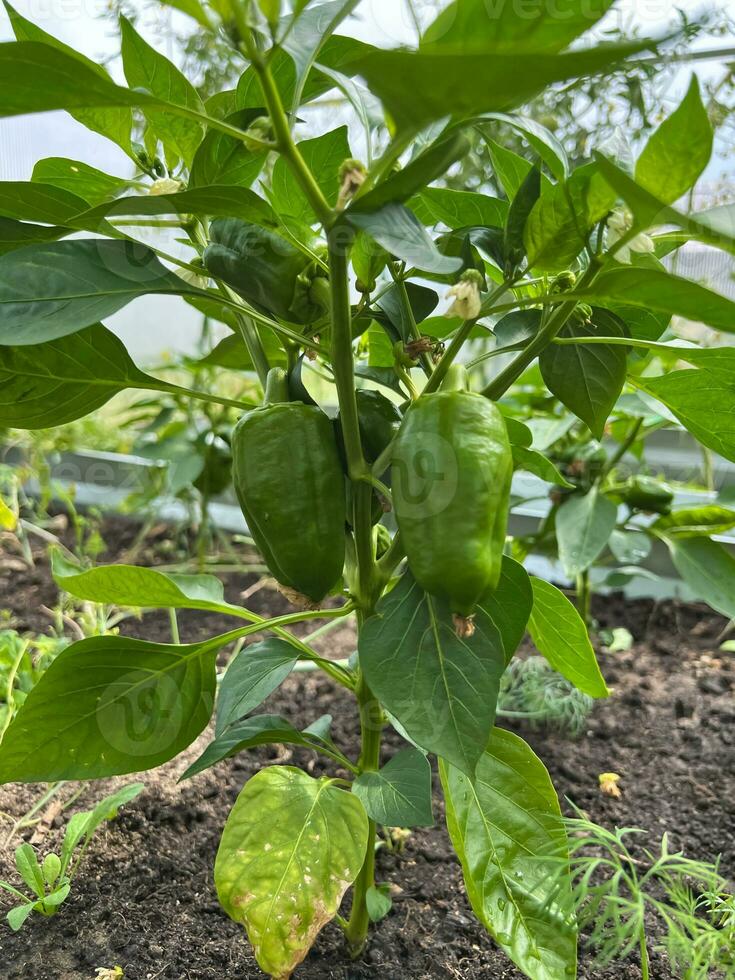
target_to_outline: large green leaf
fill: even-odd
[[[500,227],[504,225],[508,209],[507,202],[476,192],[431,187],[423,190],[411,200],[411,208],[425,225],[433,225],[440,222],[452,229],[467,227]]]
[[[687,94],[680,105],[650,137],[637,162],[634,179],[644,188],[666,204],[675,202],[696,183],[709,162],[713,144],[713,132],[706,109],[702,102],[697,77],[693,76]]]
[[[58,586],[77,598],[96,603],[142,608],[195,609],[246,618],[243,608],[226,602],[222,582],[209,574],[181,574],[165,573],[153,568],[120,564],[105,565],[84,569],[64,558],[59,551],[52,554],[52,572]]]
[[[542,271],[559,271],[568,268],[575,260],[584,247],[588,233],[612,208],[616,199],[615,193],[598,171],[595,164],[589,164],[575,170],[568,179],[546,187],[533,208],[525,225],[524,240],[529,266]]]
[[[571,411],[587,425],[598,440],[602,438],[607,421],[625,384],[627,369],[627,350],[625,346],[600,344],[590,345],[561,345],[551,344],[539,356],[539,365],[544,382],[552,393]],[[625,325],[607,310],[595,309],[589,322],[574,321],[561,330],[559,338],[570,339],[580,337],[625,337]]]
[[[413,213],[401,204],[391,203],[372,213],[365,213],[349,211],[345,215],[353,226],[368,233],[376,242],[388,251],[420,270],[440,274],[446,274],[458,271],[462,265],[462,260],[448,257],[441,254],[421,223]]]
[[[131,154],[132,113],[127,103],[112,103],[112,108],[81,108],[71,113],[74,118],[91,130],[111,140],[123,149],[126,153]],[[51,47],[76,60],[85,68],[112,84],[109,76],[103,66],[83,55],[46,32],[30,21],[23,17],[7,1],[3,0],[17,42],[36,42]],[[16,84],[22,84],[20,76]],[[39,78],[39,84],[43,85],[43,79]],[[113,107],[117,105],[125,106],[120,108]],[[48,91],[47,96],[52,94]]]
[[[594,698],[606,697],[609,692],[601,672],[584,623],[576,609],[561,591],[551,584],[538,578],[532,578],[533,596],[533,605],[528,628],[535,645],[552,667],[583,692]]]
[[[204,107],[198,94],[187,78],[164,56],[146,42],[137,32],[130,21],[121,16],[120,21],[123,65],[127,81],[131,88],[147,91],[162,102],[183,107],[196,113],[203,113]],[[144,109],[147,117],[167,150],[190,164],[204,134],[201,124],[195,120],[174,115],[168,112]]]
[[[466,889],[474,912],[500,946],[530,980],[556,980],[576,976],[576,942],[570,884],[563,871],[567,856],[567,839],[556,794],[545,767],[523,740],[508,731],[495,728],[473,778],[440,759],[440,770],[446,803],[447,827],[462,866]]]
[[[251,778],[240,794],[225,825],[215,865],[215,882],[220,902],[229,916],[245,926],[260,968],[270,976],[286,979],[306,956],[321,928],[335,916],[344,894],[361,870],[368,844],[368,820],[360,800],[328,779],[315,779],[292,767],[269,767]]]
[[[546,482],[570,489],[574,488],[574,484],[570,483],[561,473],[552,461],[538,451],[513,445],[512,449],[515,469],[528,471]]]
[[[544,2],[490,4],[485,0],[454,0],[427,29],[422,39],[421,49],[427,50],[448,48],[453,51],[470,52],[493,45],[496,50],[514,52],[523,49],[547,53],[560,51],[575,39],[595,25],[613,4],[614,0],[566,0],[552,5]]]
[[[321,751],[340,761],[333,744],[328,737],[328,730],[332,720],[330,715],[323,716],[306,729],[299,731],[287,720],[279,716],[263,714],[242,718],[223,729],[206,747],[200,756],[190,765],[181,778],[187,779],[215,765],[223,760],[255,747],[268,744],[289,744],[317,751]]]
[[[663,403],[698,441],[731,461],[735,461],[735,371],[701,367],[695,370],[674,371],[661,377],[636,377],[630,379],[639,389]]]
[[[224,185],[197,188],[164,195],[131,195],[105,203],[77,215],[74,220],[75,225],[93,231],[109,216],[150,216],[172,214],[229,217],[268,227],[277,227],[278,221],[270,205],[252,190],[242,187]]]
[[[397,827],[433,826],[431,768],[425,754],[416,748],[409,747],[399,751],[380,771],[365,771],[353,782],[353,792],[362,802],[369,817],[382,826]]]
[[[448,604],[423,592],[410,575],[406,574],[394,589],[380,601],[376,614],[367,621],[359,639],[359,659],[370,688],[417,745],[446,759],[471,774],[483,751],[493,724],[500,678],[505,668],[505,649],[500,631],[480,602],[476,615],[474,636],[464,639],[457,637]]]
[[[358,196],[352,205],[353,210],[373,211],[391,202],[404,202],[436,179],[445,176],[451,165],[469,151],[470,145],[466,137],[461,132],[454,132],[448,136],[443,135],[426,149],[416,155],[406,166],[390,176],[376,187],[364,194]]]
[[[357,60],[355,67],[367,81],[371,91],[379,97],[400,128],[417,130],[435,120],[450,116],[462,117],[492,111],[507,111],[525,103],[553,82],[596,74],[649,46],[650,42],[636,44],[606,45],[559,55],[534,52],[498,53],[494,46],[486,44],[468,54],[437,50],[417,52],[398,50],[373,51]]]
[[[603,271],[588,288],[573,295],[583,301],[604,306],[619,304],[683,317],[696,322],[701,322],[725,332],[735,332],[735,302],[692,281],[678,277],[660,269],[620,266]]]
[[[103,405],[116,394],[127,388],[166,390],[169,386],[141,372],[133,362],[121,341],[100,323],[72,335],[42,344],[19,346],[0,346],[0,425],[28,429],[40,429],[58,426],[89,414]]]
[[[55,241],[71,233],[72,229],[62,226],[44,225],[34,224],[0,216],[0,255],[33,244]]]
[[[533,603],[533,597],[530,578],[522,565],[505,554],[502,561],[501,576],[497,588],[482,599],[481,605],[483,612],[488,615],[500,633],[506,664],[510,662],[524,636]]]
[[[517,113],[508,114],[504,113],[491,112],[484,114],[479,122],[492,121],[511,128],[523,138],[538,155],[558,181],[565,181],[569,175],[569,161],[565,148],[558,138],[546,127],[533,118]],[[545,175],[542,179],[542,186],[546,187],[549,182]],[[524,178],[531,165],[529,164],[523,174]]]
[[[269,637],[264,640],[245,647],[229,665],[219,688],[217,704],[216,735],[220,735],[228,726],[241,719],[257,707],[276,689],[290,673],[298,660],[297,652],[292,644],[277,637]]]
[[[329,204],[335,206],[339,189],[339,174],[341,165],[350,155],[347,126],[342,126],[315,138],[303,141],[297,145],[305,161],[314,175],[318,185]],[[274,166],[271,183],[271,201],[278,212],[309,224],[313,223],[316,217],[291,168],[283,157],[279,157]]]
[[[510,201],[514,198],[533,164],[523,157],[492,139],[486,140],[489,151],[494,173],[499,183]]]
[[[637,224],[644,228],[672,224],[683,230],[672,233],[678,246],[690,238],[699,240],[735,254],[735,235],[733,231],[733,215],[730,205],[688,215],[665,203],[657,196],[637,183],[626,171],[600,153],[595,153],[597,165],[607,181],[628,205],[635,216]],[[663,238],[657,237],[659,243]]]
[[[31,182],[55,186],[81,197],[88,205],[97,205],[125,191],[130,185],[130,181],[107,174],[83,162],[59,157],[52,157],[39,160],[34,167]]]
[[[152,769],[173,758],[195,739],[208,723],[212,712],[216,684],[215,657],[228,636],[193,645],[156,644],[120,636],[107,635],[82,640],[65,649],[49,667],[23,703],[7,731],[0,747],[0,782],[46,782],[100,778]]]
[[[248,149],[240,138],[210,129],[197,150],[191,166],[188,185],[190,189],[220,185],[249,187],[260,173],[267,158],[267,152],[263,151],[255,152]],[[230,124],[246,130],[259,110],[247,110],[228,116],[224,121]]]
[[[92,239],[67,241],[31,246],[0,256],[0,344],[13,345],[37,344],[62,337],[91,325],[122,308],[135,298],[151,293],[175,295],[202,293],[163,266],[151,250],[140,243]]]
[[[49,224],[65,224],[77,214],[88,209],[88,201],[67,189],[40,182],[3,181],[0,184],[0,214],[8,218],[41,222]]]
[[[590,492],[569,497],[562,505],[556,515],[556,528],[560,560],[566,574],[572,578],[589,568],[595,561],[606,546],[617,521],[617,506],[594,487]]]
[[[675,567],[683,579],[698,598],[729,619],[735,619],[735,558],[721,545],[708,538],[702,537],[681,539],[677,537],[670,537],[667,541]]]

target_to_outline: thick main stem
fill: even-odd
[[[351,914],[345,930],[346,937],[351,955],[355,957],[359,956],[366,943],[370,922],[367,906],[367,893],[375,884],[375,849],[377,828],[374,821],[370,820],[365,862],[353,887],[353,898]],[[361,772],[378,771],[380,764],[380,756],[382,725],[382,713],[379,706],[362,676],[356,689],[360,711],[362,746],[359,768]]]

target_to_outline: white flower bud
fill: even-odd
[[[634,221],[632,213],[626,208],[616,208],[609,217],[607,222],[608,246],[611,248],[633,228]],[[656,250],[653,240],[644,233],[639,233],[615,252],[614,258],[621,263],[631,263],[631,252],[642,254],[651,254]]]
[[[470,320],[477,319],[480,315],[482,307],[479,284],[473,279],[463,279],[450,288],[446,295],[446,298],[454,297],[454,301],[444,315],[449,318],[458,317],[464,320]]]
[[[178,193],[183,185],[180,181],[170,178],[162,178],[153,182],[149,189],[149,194],[153,196],[158,196]]]

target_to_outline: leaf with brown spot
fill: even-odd
[[[360,800],[328,779],[315,779],[293,767],[270,767],[257,773],[243,788],[226,822],[215,865],[215,882],[221,904],[230,917],[244,925],[261,969],[276,980],[286,980],[307,954],[320,930],[335,916],[345,892],[359,874],[368,847],[368,819]]]

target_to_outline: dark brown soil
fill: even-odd
[[[127,980],[247,980],[261,977],[241,929],[220,911],[212,884],[212,868],[220,834],[229,809],[247,778],[263,764],[292,763],[321,774],[323,764],[305,750],[267,748],[232,759],[180,786],[175,781],[206,741],[206,734],[180,758],[141,778],[147,790],[94,838],[67,903],[53,920],[34,916],[17,935],[0,922],[0,976],[6,980],[94,980],[96,968],[122,967]],[[520,728],[549,768],[562,799],[568,798],[604,826],[642,826],[655,840],[668,830],[673,846],[692,857],[711,860],[721,853],[723,873],[734,875],[735,782],[733,740],[735,670],[732,655],[717,652],[716,640],[725,623],[704,607],[607,597],[595,607],[602,627],[627,626],[636,640],[630,652],[600,657],[614,695],[595,706],[584,735],[578,741]],[[414,832],[401,855],[378,852],[379,880],[398,885],[391,914],[377,927],[364,958],[351,964],[345,957],[338,928],[327,926],[297,976],[306,980],[444,980],[515,980],[521,976],[473,918],[443,823],[442,797],[436,792],[436,828]],[[350,698],[321,675],[294,674],[266,706],[303,726],[327,711],[334,716],[334,737],[342,748],[355,754],[358,725]],[[23,571],[0,541],[0,606],[13,612],[18,629],[48,630],[49,619],[40,606],[54,606],[58,597],[43,558],[33,570]],[[0,811],[17,818],[40,796],[42,787],[10,786],[0,789]],[[229,627],[229,622],[204,614],[181,615],[182,640],[191,641]],[[600,980],[631,980],[641,975],[634,962],[601,969],[583,955],[579,977]],[[122,624],[122,632],[157,640],[169,640],[167,617],[152,614]],[[105,792],[136,777],[87,785],[72,810],[89,806]],[[113,554],[129,546],[134,530],[117,522],[104,529]],[[264,587],[248,600],[258,612],[282,610],[284,602],[276,593]],[[322,649],[330,655],[347,656],[354,640],[349,630],[332,633]],[[607,770],[621,774],[622,799],[602,796],[597,776]],[[42,852],[58,843],[67,816],[56,818],[38,849]],[[15,881],[11,860],[16,840],[0,857],[0,877]],[[653,954],[652,977],[662,980],[672,975],[662,954]],[[229,576],[226,587],[232,600],[255,580]],[[400,744],[397,736],[387,736],[387,755]],[[6,833],[7,819],[0,824],[0,842]]]

